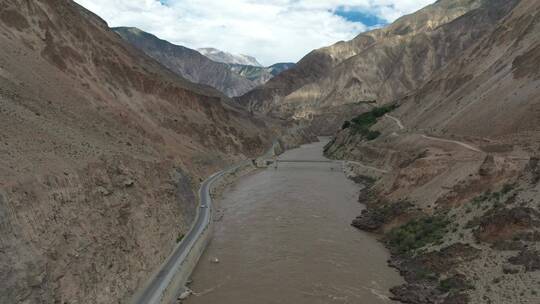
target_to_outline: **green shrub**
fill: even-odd
[[[343,124],[341,129],[343,130],[349,128],[351,126],[351,122],[349,121],[345,121],[344,124]]]
[[[446,293],[456,291],[458,292],[471,289],[475,289],[473,288],[475,287],[465,280],[465,279],[458,276],[454,276],[440,281],[439,284],[438,289],[443,292]]]
[[[366,139],[369,141],[373,140],[379,137],[382,134],[378,131],[369,131],[366,136]]]
[[[368,128],[375,124],[377,121],[377,117],[372,113],[374,112],[367,112],[362,114],[361,114],[353,119],[352,120],[352,121],[357,127],[362,128]]]
[[[504,195],[508,194],[510,192],[514,189],[515,185],[516,184],[505,184],[502,189],[501,192]]]
[[[454,287],[452,283],[453,283],[452,280],[448,279],[446,279],[439,282],[439,290],[443,291],[444,292],[448,292],[455,288]]]
[[[390,231],[386,237],[388,245],[396,252],[402,254],[409,254],[413,251],[429,244],[437,243],[441,242],[444,236],[448,232],[447,227],[449,222],[445,217],[439,216],[435,216],[433,217],[427,217],[415,220],[412,220],[405,224]]]
[[[394,105],[388,105],[386,106],[378,107],[368,112],[359,115],[350,121],[346,121],[341,129],[350,128],[352,129],[353,134],[359,134],[364,137],[368,140],[374,140],[380,136],[380,132],[376,131],[371,131],[370,128],[377,123],[377,119],[383,116],[387,113],[393,110],[398,106]]]

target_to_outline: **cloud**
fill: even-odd
[[[297,61],[311,50],[343,40],[348,40],[373,26],[372,22],[376,20],[388,23],[405,14],[411,13],[435,0],[352,0],[348,1],[328,0],[229,0],[225,1],[203,0],[74,0],[78,3],[102,17],[112,26],[134,26],[176,44],[192,48],[213,47],[232,53],[253,55],[264,64],[268,65],[278,62]]]

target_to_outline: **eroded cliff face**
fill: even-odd
[[[364,192],[361,201],[368,204],[368,210],[353,221],[353,225],[361,229],[380,233],[394,256],[392,264],[400,269],[408,283],[392,290],[396,299],[409,303],[534,303],[540,301],[540,295],[530,290],[537,288],[540,241],[540,207],[538,199],[538,152],[540,148],[539,112],[540,108],[540,81],[537,71],[527,67],[538,59],[540,39],[535,33],[540,29],[540,2],[524,0],[513,3],[505,15],[497,15],[498,20],[490,30],[479,36],[461,54],[450,61],[417,89],[394,101],[398,107],[385,115],[373,115],[371,121],[364,116],[350,121],[327,148],[327,156],[357,161],[364,165],[351,165],[352,175],[377,175],[369,192]],[[467,13],[453,23],[469,23],[488,11]],[[366,169],[366,163],[381,170],[374,173]],[[371,113],[381,112],[379,108],[371,108]]]
[[[0,9],[0,138],[0,288],[0,303],[114,303],[126,301],[164,259],[190,224],[194,214],[198,184],[208,174],[236,160],[261,153],[269,146],[272,137],[267,133],[265,124],[233,106],[229,100],[216,90],[184,80],[125,43],[100,19],[71,1],[41,0],[3,0]]]

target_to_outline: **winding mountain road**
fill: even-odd
[[[443,142],[451,143],[462,146],[463,147],[469,150],[476,152],[482,153],[483,151],[471,145],[460,141],[444,139],[435,137],[429,136],[422,134],[421,136],[426,139]]]
[[[470,144],[461,141],[453,140],[430,136],[423,134],[419,134],[422,138],[435,141],[451,143],[461,146],[469,150],[480,153],[484,152],[480,149]],[[385,117],[395,122],[397,126],[398,126],[400,130],[405,130],[406,128],[400,119],[397,118],[388,114],[385,114]]]
[[[388,114],[385,114],[385,118],[386,117],[392,120],[397,124],[400,129],[400,130],[404,130],[405,128],[405,127],[399,119]]]

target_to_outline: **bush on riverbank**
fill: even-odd
[[[393,252],[400,254],[410,254],[415,250],[423,247],[427,245],[440,242],[446,233],[449,222],[445,217],[439,216],[433,216],[412,220],[401,226],[393,229],[386,236],[387,243]]]

